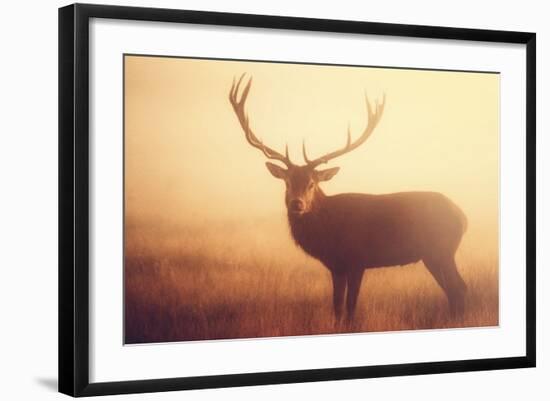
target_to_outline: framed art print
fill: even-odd
[[[527,33],[191,11],[78,4],[59,9],[59,175],[59,386],[62,393],[79,396],[528,367],[535,365],[535,34]]]

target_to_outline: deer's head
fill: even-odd
[[[300,216],[311,211],[318,193],[320,193],[319,183],[330,180],[339,170],[339,166],[319,171],[318,166],[355,149],[365,142],[371,134],[381,118],[384,109],[385,97],[381,103],[376,102],[374,112],[367,97],[365,96],[368,119],[368,124],[361,136],[353,142],[351,138],[351,133],[348,128],[347,143],[343,148],[326,154],[313,160],[308,159],[304,141],[302,148],[303,156],[306,164],[301,166],[292,163],[289,157],[287,145],[284,155],[267,146],[255,135],[250,127],[248,116],[245,111],[245,103],[251,88],[252,80],[251,77],[242,91],[240,100],[238,100],[239,89],[245,75],[244,73],[238,81],[234,80],[229,95],[229,99],[245,134],[246,139],[250,145],[262,151],[267,158],[283,163],[285,167],[266,161],[267,168],[274,177],[284,180],[286,187],[285,201],[289,213]]]

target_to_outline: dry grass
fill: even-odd
[[[407,266],[368,270],[362,285],[355,322],[350,326],[335,327],[332,316],[330,275],[320,263],[304,254],[292,243],[284,220],[210,225],[194,228],[163,224],[161,230],[149,224],[134,222],[126,226],[125,285],[125,343],[133,343],[305,335],[349,332],[386,331],[436,328],[494,326],[498,324],[498,261],[495,252],[474,252],[479,246],[471,235],[466,237],[457,257],[459,268],[468,286],[465,315],[459,321],[448,316],[446,297],[421,263]]]

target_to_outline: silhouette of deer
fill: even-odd
[[[352,141],[349,128],[346,145],[342,148],[312,160],[308,159],[304,141],[302,149],[306,165],[296,165],[291,162],[288,153],[288,144],[284,155],[267,146],[253,133],[244,107],[252,84],[252,77],[245,86],[239,100],[238,96],[245,73],[238,81],[234,79],[229,95],[229,99],[249,144],[258,149],[269,159],[281,162],[286,168],[266,161],[266,166],[274,177],[284,180],[286,187],[285,200],[290,231],[294,242],[308,254],[321,262],[331,273],[333,289],[333,305],[336,322],[342,321],[345,303],[348,322],[353,319],[361,284],[365,269],[411,264],[422,260],[424,264],[446,295],[452,316],[463,316],[466,286],[457,269],[455,255],[467,226],[466,216],[454,203],[442,194],[434,192],[404,192],[378,195],[370,194],[347,193],[328,196],[321,190],[319,183],[330,180],[339,170],[339,166],[318,171],[318,166],[357,148],[367,140],[378,124],[384,111],[385,97],[381,103],[375,102],[374,110],[365,94],[368,125],[358,139]]]

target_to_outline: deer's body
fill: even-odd
[[[333,288],[333,305],[337,321],[341,318],[345,303],[348,319],[353,319],[360,288],[365,269],[409,264],[422,261],[446,294],[451,312],[455,314],[463,314],[466,286],[459,273],[455,261],[455,254],[467,226],[466,217],[454,203],[441,194],[434,192],[405,192],[382,195],[375,195],[350,193],[328,196],[319,187],[320,182],[330,180],[340,169],[336,167],[324,170],[316,170],[319,165],[327,162],[356,148],[366,141],[380,120],[385,103],[377,104],[374,112],[367,99],[368,124],[361,137],[352,143],[350,133],[345,147],[313,160],[308,160],[304,144],[303,153],[307,165],[301,166],[293,164],[288,157],[288,148],[285,156],[264,145],[251,131],[244,107],[251,85],[251,79],[243,91],[240,101],[236,100],[242,78],[230,90],[230,100],[249,144],[259,149],[270,159],[278,160],[286,165],[287,169],[272,163],[265,163],[274,177],[284,180],[286,187],[285,201],[291,233],[294,240],[304,251],[321,262],[331,272]]]
[[[453,203],[441,194],[429,192],[405,192],[384,195],[344,194],[329,196],[321,194],[316,198],[316,205],[313,210],[299,217],[289,212],[288,217],[293,239],[305,252],[319,260],[332,271],[403,265],[417,262],[423,259],[444,256],[439,254],[454,254],[459,244],[465,228],[465,217]]]
[[[463,313],[466,286],[455,268],[454,256],[467,225],[465,216],[451,201],[439,193],[429,192],[403,192],[383,195],[343,194],[328,196],[321,193],[316,197],[315,207],[309,212],[300,217],[288,212],[289,224],[294,241],[308,254],[323,263],[331,273],[334,287],[333,301],[336,315],[340,317],[345,301],[349,319],[354,314],[364,269],[412,264],[422,260],[447,295],[453,313]],[[346,286],[348,291],[346,302],[344,296]]]

